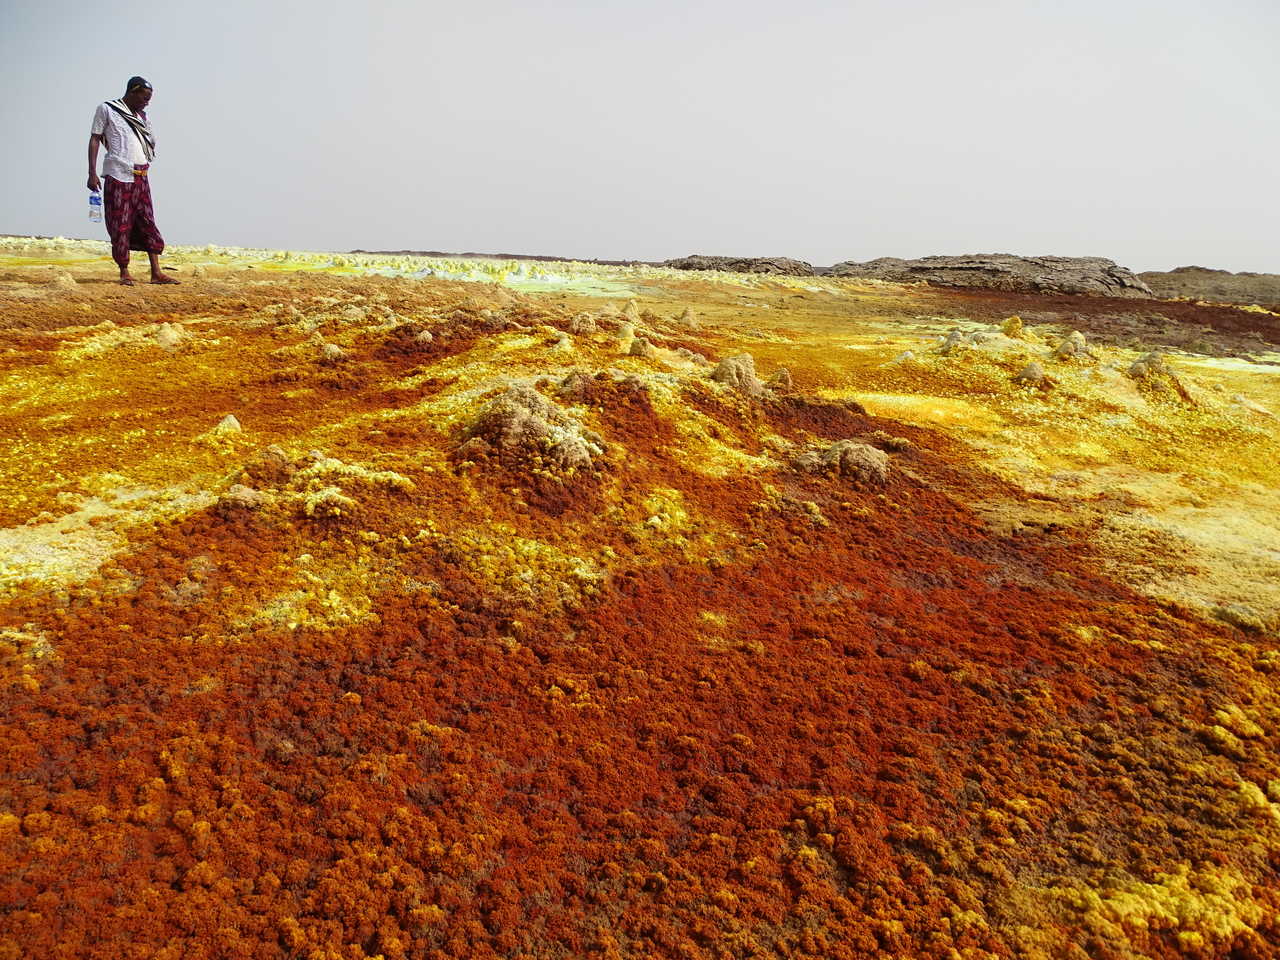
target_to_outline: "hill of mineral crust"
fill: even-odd
[[[0,239],[0,682],[0,958],[965,958],[1267,958],[1280,952],[1280,316],[1259,307],[906,286],[883,281],[577,264],[183,248],[165,254],[182,286],[119,288],[102,243]]]

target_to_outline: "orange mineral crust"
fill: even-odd
[[[564,958],[585,957],[1266,958],[1280,955],[1280,666],[1272,527],[1278,489],[1274,314],[1220,306],[969,295],[885,284],[640,271],[565,285],[549,292],[490,283],[237,266],[234,256],[180,257],[182,287],[118,289],[95,259],[50,266],[26,250],[0,270],[3,470],[0,474],[0,745],[0,958]],[[1161,310],[1173,334],[1160,341],[1140,320]],[[1204,350],[1174,343],[1193,322]]]

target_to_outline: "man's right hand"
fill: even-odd
[[[97,192],[101,192],[101,182],[99,176],[95,173],[90,173],[88,177],[87,186],[90,191]]]

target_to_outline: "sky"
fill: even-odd
[[[158,149],[152,180],[158,222],[168,242],[317,250],[410,249],[660,260],[694,253],[794,257],[814,263],[981,252],[1107,256],[1138,271],[1192,265],[1280,273],[1280,4],[1273,0],[970,0],[845,0],[841,2],[730,0],[403,2],[182,1],[144,5],[0,0],[0,113],[7,136],[0,159],[0,233],[106,237],[86,216],[87,142],[95,106],[122,95],[129,75],[149,78]]]

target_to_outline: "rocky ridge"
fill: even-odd
[[[831,268],[831,275],[842,277],[859,277],[901,282],[924,281],[937,286],[986,288],[1004,291],[1061,294],[1080,294],[1114,297],[1154,297],[1152,290],[1131,271],[1106,258],[1049,256],[1025,257],[1008,254],[971,254],[956,256],[931,256],[913,260],[885,257],[862,263],[849,261],[838,263]]]
[[[666,261],[661,265],[670,268],[684,270],[707,270],[727,272],[776,274],[795,276],[814,276],[817,272],[812,264],[791,258],[778,257],[753,258],[698,255],[692,255]]]
[[[1193,265],[1180,267],[1167,271],[1154,271],[1139,273],[1138,277],[1160,297],[1170,298],[1179,297],[1229,303],[1254,304],[1262,306],[1280,305],[1280,274],[1242,271],[1238,273]]]

